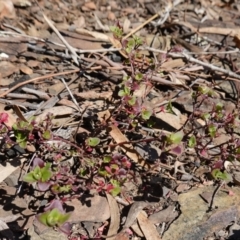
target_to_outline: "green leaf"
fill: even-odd
[[[231,178],[231,176],[226,172],[225,171],[223,172],[218,169],[213,169],[211,173],[213,177],[217,180],[230,180]]]
[[[32,172],[33,174],[33,176],[37,182],[38,181],[41,180],[42,174],[41,170],[39,166],[36,166]]]
[[[133,119],[137,116],[134,114],[130,114],[129,117],[131,119]]]
[[[43,182],[47,182],[52,176],[52,172],[49,170],[51,166],[51,163],[47,162],[44,167],[40,169],[41,175],[41,181]]]
[[[219,103],[216,104],[216,109],[218,112],[223,110],[223,104],[219,102]]]
[[[33,174],[34,173],[30,172],[24,176],[23,177],[23,181],[30,183],[32,183],[36,182],[36,180],[33,176]]]
[[[51,226],[48,225],[48,221],[47,220],[49,214],[49,210],[48,212],[44,212],[44,213],[38,215],[38,219],[43,225],[51,227]]]
[[[194,148],[196,145],[196,137],[193,135],[192,135],[189,140],[188,142],[188,146],[191,148]]]
[[[210,90],[208,87],[204,86],[199,86],[198,89],[199,92],[203,94],[208,94]]]
[[[116,180],[113,179],[109,181],[111,182],[111,184],[115,187],[109,192],[113,195],[111,196],[117,196],[121,191],[120,183]]]
[[[109,173],[104,169],[106,168],[101,167],[100,169],[99,167],[98,173],[99,175],[105,177],[109,176]]]
[[[42,135],[45,140],[49,140],[51,137],[51,132],[48,130],[47,130],[42,134],[44,135]]]
[[[59,190],[61,193],[64,192],[66,193],[70,191],[71,190],[71,186],[70,185],[67,185],[60,187]]]
[[[27,147],[27,141],[21,141],[20,143],[19,141],[19,146],[24,149]]]
[[[138,36],[134,35],[133,38],[135,42],[135,45],[139,45],[138,46],[143,44],[143,42],[142,38],[141,38]]]
[[[124,90],[121,90],[118,92],[118,96],[121,97],[125,96],[126,94]]]
[[[210,114],[208,113],[203,113],[201,116],[204,121],[205,119],[205,121],[209,119],[210,118]]]
[[[110,156],[104,156],[103,161],[105,163],[109,163],[111,161],[112,157]]]
[[[169,101],[166,107],[166,110],[168,113],[175,114],[174,110],[173,112],[173,107],[171,101]]]
[[[145,120],[149,120],[152,114],[152,111],[150,110],[144,109],[141,113],[142,118]]]
[[[132,97],[129,101],[128,99],[128,104],[132,106],[136,103],[136,98],[137,97],[133,96]]]
[[[100,142],[100,139],[96,137],[92,138],[88,138],[87,141],[88,145],[92,147],[93,147],[97,146]]]
[[[121,193],[121,188],[119,187],[114,187],[111,191],[110,189],[110,193],[111,193],[113,197],[115,197]]]
[[[43,224],[49,227],[60,226],[69,219],[70,215],[70,213],[62,213],[56,208],[55,208],[50,211],[48,211],[44,213],[38,215],[38,220]]]
[[[141,81],[143,78],[143,74],[142,73],[138,73],[135,75],[135,79],[138,81]]]
[[[70,213],[65,213],[67,214],[61,214],[58,219],[58,225],[60,226],[68,220],[70,216]]]
[[[183,136],[183,132],[179,131],[181,132],[172,133],[168,138],[169,143],[174,144],[179,144],[182,140]]]
[[[53,227],[58,225],[58,221],[61,213],[60,213],[58,209],[54,208],[55,209],[52,209],[49,213],[47,217],[47,225]]]
[[[152,128],[154,126],[155,122],[151,119],[150,118],[147,122],[147,126],[150,128]]]
[[[42,182],[46,182],[49,181],[49,180],[52,176],[52,172],[46,169],[45,169],[41,171],[42,175],[41,180]]]
[[[123,34],[123,29],[120,28],[116,26],[111,26],[110,29],[112,32],[115,38],[122,38]]]
[[[208,128],[209,135],[213,138],[214,137],[215,137],[217,131],[217,127],[212,124],[210,124]]]
[[[124,89],[123,89],[118,92],[118,96],[120,96],[121,97],[130,95],[130,88],[126,86],[124,86]]]
[[[131,122],[131,126],[135,128],[138,126],[138,121],[136,120],[132,120]]]

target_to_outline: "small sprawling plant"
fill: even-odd
[[[122,46],[122,50],[127,57],[126,59],[126,63],[129,67],[128,75],[123,77],[123,81],[120,85],[120,89],[117,96],[121,97],[120,111],[126,112],[130,122],[134,123],[136,119],[145,121],[150,119],[150,118],[153,113],[153,109],[152,109],[144,104],[144,99],[142,98],[136,97],[135,92],[136,90],[140,89],[141,85],[152,85],[150,80],[151,76],[151,72],[152,66],[148,63],[150,67],[146,68],[140,65],[138,60],[140,56],[140,52],[139,47],[143,45],[143,42],[141,38],[137,36],[133,36],[131,39],[124,39],[122,27],[118,25],[119,26],[112,27],[112,31],[115,38],[120,42]]]
[[[29,171],[23,176],[23,181],[34,189],[37,197],[48,196],[48,203],[43,210],[40,206],[37,215],[37,219],[46,226],[56,228],[69,235],[71,231],[71,227],[68,221],[70,213],[65,212],[64,207],[66,202],[74,198],[78,198],[87,191],[94,190],[99,193],[109,193],[115,196],[121,193],[122,186],[128,181],[132,181],[134,174],[130,160],[125,155],[118,153],[105,154],[98,151],[103,145],[99,136],[88,136],[83,142],[79,144],[63,139],[52,132],[53,124],[53,116],[49,114],[42,122],[36,122],[34,117],[26,121],[18,119],[12,127],[7,126],[8,114],[4,112],[0,114],[0,123],[1,151],[5,152],[17,145],[24,150],[30,145],[34,146],[36,155],[30,163]],[[146,142],[157,141],[162,154],[181,156],[186,148],[194,149],[202,164],[210,164],[212,176],[217,180],[229,180],[229,175],[224,167],[226,161],[240,160],[240,140],[236,132],[240,122],[238,112],[228,113],[221,102],[213,104],[211,110],[206,112],[201,107],[205,101],[215,98],[215,92],[209,87],[199,87],[192,93],[193,111],[189,116],[187,122],[191,129],[185,128],[186,123],[181,130],[170,134],[161,134],[157,137],[142,139],[137,142]],[[139,48],[143,43],[141,38],[135,36],[128,40],[124,39],[122,27],[118,25],[111,29],[115,38],[121,43],[123,51],[126,57],[125,63],[127,71],[127,75],[123,77],[118,93],[119,104],[118,113],[114,113],[112,120],[124,115],[133,128],[137,127],[138,123],[148,124],[154,114],[154,110],[144,104],[146,99],[137,97],[135,93],[143,85],[151,86],[151,77],[154,67],[150,60],[146,65],[141,65],[138,60],[140,56]],[[230,136],[229,140],[217,146],[214,145],[214,141],[223,131]],[[171,101],[161,110],[174,114]],[[70,158],[77,158],[77,162],[72,165],[66,160]],[[200,119],[205,123],[200,126],[194,123]],[[215,154],[211,153],[213,149],[220,149]],[[66,143],[64,147],[61,142]]]

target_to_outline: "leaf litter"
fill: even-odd
[[[58,148],[60,141],[67,144],[62,147],[62,156],[48,154],[45,149],[28,142],[28,148],[24,149],[9,145],[1,140],[1,188],[9,199],[22,197],[29,204],[23,204],[20,200],[10,207],[12,218],[18,208],[38,214],[40,209],[45,203],[40,194],[33,197],[31,188],[27,190],[22,182],[34,153],[40,157],[56,159],[61,158],[67,160],[67,165],[61,162],[61,169],[78,166],[83,159],[98,168],[104,165],[106,173],[101,168],[102,174],[127,173],[129,182],[123,184],[123,191],[114,181],[106,183],[103,176],[89,182],[92,176],[86,174],[86,182],[80,181],[82,192],[63,200],[71,213],[74,208],[83,216],[88,216],[92,204],[97,204],[91,219],[79,218],[74,221],[69,239],[103,239],[105,234],[110,235],[119,234],[119,238],[129,239],[129,234],[139,239],[185,239],[197,239],[197,228],[201,229],[201,238],[223,239],[234,238],[234,228],[238,229],[239,215],[235,213],[237,207],[226,204],[222,207],[226,200],[231,197],[238,201],[239,172],[238,159],[239,128],[229,131],[222,122],[214,125],[208,122],[219,115],[225,120],[225,124],[238,114],[239,84],[239,55],[238,2],[211,1],[195,1],[191,3],[176,1],[166,3],[157,1],[77,1],[38,2],[32,1],[8,1],[0,2],[0,17],[2,21],[0,32],[0,68],[1,72],[0,91],[1,114],[7,113],[8,121],[0,119],[10,130],[18,118],[27,125],[31,116],[36,116],[36,121],[40,122],[52,115],[51,131],[62,131],[62,137],[56,134],[48,146]],[[149,121],[126,121],[127,111],[121,111],[121,98],[116,97],[116,91],[121,86],[123,77],[128,76],[133,67],[140,71],[148,77],[146,82],[139,88],[134,89],[134,96],[142,105],[142,118]],[[16,230],[17,219],[13,219],[11,224],[2,217],[0,234],[4,238],[8,234],[15,237],[20,233],[26,238],[29,233],[34,239],[44,234],[44,239],[54,239],[55,230],[50,228],[39,231],[32,227],[33,219],[19,212],[26,223]],[[133,65],[126,61],[127,55],[121,47],[136,35],[144,39]],[[123,25],[123,42],[114,38],[110,28],[117,24]],[[111,215],[101,219],[94,218],[102,204],[109,205]],[[183,205],[194,196],[201,207],[187,212]],[[113,154],[115,163],[120,159],[125,166],[119,169],[114,164],[107,166],[107,155]],[[74,146],[80,151],[71,157],[66,154],[68,146]],[[6,215],[7,202],[1,197],[1,216]],[[235,155],[226,157],[226,152],[233,146],[233,142],[237,145]],[[185,135],[179,144],[173,136],[178,131]],[[95,199],[100,193],[109,199],[103,202]],[[217,208],[205,214],[211,202]],[[186,222],[193,224],[190,232],[186,231]],[[132,206],[126,210],[121,204],[125,201]],[[132,230],[122,235],[118,233],[132,226]],[[151,60],[158,71],[150,71]],[[8,186],[14,175],[16,180],[14,186]],[[17,190],[23,184],[18,195],[13,193],[13,187]],[[127,215],[125,223],[121,225],[123,217]],[[50,132],[45,132],[43,136],[50,137]],[[155,154],[150,153],[150,149],[155,149]],[[83,200],[90,193],[91,198]],[[108,238],[114,240],[118,235]],[[224,219],[218,224],[218,218]],[[121,200],[116,201],[116,194]],[[97,144],[92,144],[92,138]]]

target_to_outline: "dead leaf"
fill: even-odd
[[[180,111],[173,107],[173,110],[175,114],[164,112],[159,112],[155,114],[155,117],[161,120],[175,129],[180,129],[187,120],[187,117],[180,112]]]
[[[109,13],[108,11],[108,16],[107,17],[110,21],[114,21],[116,18],[115,14],[111,11]]]
[[[16,15],[15,11],[14,6],[11,0],[0,0],[0,17],[1,19],[5,17],[10,18],[15,18],[16,16]]]
[[[106,235],[110,236],[116,234],[117,234],[120,224],[120,214],[117,202],[116,201],[110,194],[106,194],[107,196],[109,207],[111,215],[111,220],[108,232],[108,234]],[[115,239],[115,235],[114,237],[110,237],[107,239],[111,240],[113,240]]]
[[[177,186],[176,191],[178,193],[180,193],[185,191],[189,189],[190,188],[189,184],[185,183],[181,183]]]
[[[148,169],[150,168],[149,164],[142,158],[140,154],[136,151],[132,145],[133,144],[125,144],[120,146],[122,147],[121,148],[125,153],[128,157],[136,163],[145,168]],[[113,139],[118,143],[124,142],[128,142],[129,141],[122,133],[119,128],[113,125],[112,124],[110,134]]]
[[[161,67],[164,68],[168,69],[179,68],[184,66],[187,64],[182,60],[184,59],[171,59],[167,61],[162,64]]]
[[[13,37],[15,38],[7,37],[0,37],[0,51],[5,53],[9,55],[13,55],[15,56],[24,52],[27,50],[27,44],[23,42],[21,42],[25,40],[25,38],[23,37]]]
[[[72,114],[74,111],[74,109],[70,107],[64,106],[57,106],[55,107],[50,108],[52,109],[47,109],[43,111],[40,115],[36,117],[36,121],[38,122],[44,120],[48,114],[54,114],[52,115],[56,117],[59,116],[69,115]]]
[[[86,91],[82,92],[74,93],[75,96],[85,99],[108,99],[112,96],[112,92],[108,91],[110,92],[99,92],[99,93],[95,91]]]
[[[127,218],[123,227],[123,230],[131,227],[138,217],[142,210],[143,209],[149,205],[148,203],[143,201],[138,201],[140,202],[134,202],[131,206],[127,216]]]
[[[40,62],[35,60],[29,60],[27,63],[28,66],[32,68],[36,67],[40,65]]]
[[[98,40],[109,42],[110,41],[108,36],[105,34],[98,32],[91,31],[81,28],[77,28],[76,31],[77,32],[81,34],[89,35],[93,37]]]
[[[23,64],[20,66],[20,69],[23,73],[27,75],[31,75],[33,72],[33,70],[27,66]]]
[[[86,27],[85,18],[82,16],[80,16],[80,17],[73,21],[74,27],[77,28],[82,28]]]
[[[92,2],[87,2],[83,5],[86,7],[92,10],[96,10],[96,4],[95,3],[91,1]]]
[[[0,73],[2,78],[7,77],[18,71],[18,67],[17,69],[16,65],[12,64],[11,62],[5,61],[1,61],[0,64]]]
[[[176,208],[173,206],[168,206],[167,208],[161,211],[157,212],[153,214],[148,218],[153,224],[162,223],[172,222],[178,215],[178,212],[173,210]]]
[[[87,196],[86,194],[85,199],[85,204],[84,202],[79,199],[74,199],[69,202],[67,202],[67,205],[74,207],[74,210],[71,215],[69,220],[67,220],[71,223],[78,223],[84,221],[103,222],[110,218],[110,210],[108,202],[105,197],[97,196],[99,195],[95,195],[92,197],[91,195]],[[86,204],[87,201],[88,204]]]
[[[158,233],[156,229],[156,228],[151,221],[150,222],[146,216],[144,211],[141,211],[138,216],[137,218],[141,229],[143,232],[146,239],[147,240],[161,240],[161,238]]]

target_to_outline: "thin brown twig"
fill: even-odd
[[[202,66],[212,70],[215,71],[221,72],[231,77],[236,78],[232,80],[235,81],[239,82],[240,80],[240,75],[239,75],[235,73],[230,70],[227,70],[216,66],[209,63],[204,63],[206,62],[201,61],[190,56],[186,53],[182,52],[181,54],[171,53],[166,51],[160,50],[150,47],[145,47],[147,50],[160,53],[164,53],[172,57],[175,57],[184,58],[189,61],[195,63],[196,63]]]

